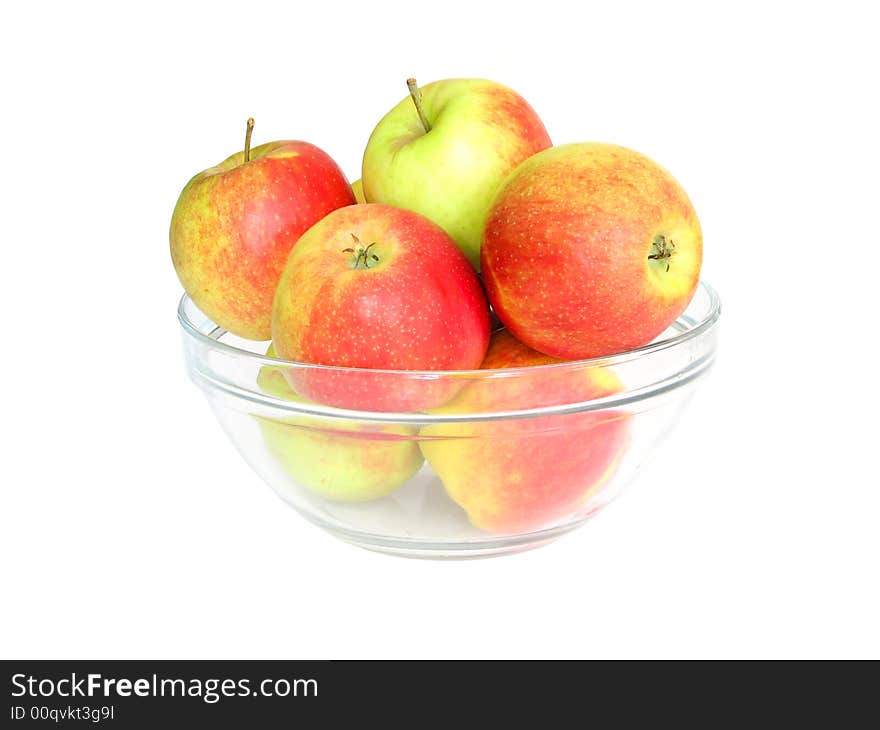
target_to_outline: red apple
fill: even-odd
[[[356,202],[343,172],[326,153],[311,144],[300,141],[278,141],[249,149],[249,137],[253,122],[249,120],[245,151],[236,153],[218,165],[196,175],[184,187],[173,213],[170,230],[171,255],[177,274],[186,291],[200,309],[220,326],[241,337],[259,340],[269,339],[273,295],[288,255],[302,233],[332,210]]]
[[[518,339],[542,352],[569,360],[605,356],[646,344],[663,332],[684,311],[698,284],[702,252],[702,234],[696,214],[684,190],[667,171],[643,155],[623,147],[596,143],[565,145],[540,152],[522,163],[505,181],[494,200],[485,227],[482,250],[482,270],[488,296],[499,317]]]
[[[489,340],[489,311],[478,277],[453,240],[440,227],[417,213],[382,205],[362,204],[336,210],[303,234],[287,263],[273,301],[272,338],[279,357],[316,364],[380,370],[446,370],[479,368]],[[394,373],[338,371],[312,368],[290,370],[294,388],[310,399],[339,407],[376,411],[414,410],[437,405],[451,396],[457,383],[450,379],[414,379]]]
[[[440,478],[449,496],[464,509],[473,525],[493,533],[519,533],[543,528],[586,513],[592,500],[612,476],[628,442],[629,415],[618,410],[597,410],[577,413],[490,421],[438,423],[423,427],[419,435],[422,452]],[[444,414],[487,413],[581,403],[610,395],[622,389],[619,380],[609,369],[568,364],[538,352],[517,341],[507,330],[493,333],[483,369],[516,368],[501,378],[488,378],[470,383],[450,402],[433,412]]]

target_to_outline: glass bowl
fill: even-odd
[[[332,367],[290,362],[265,355],[268,343],[249,342],[229,334],[201,313],[186,295],[178,309],[188,373],[205,394],[223,429],[248,463],[298,513],[335,536],[364,548],[413,557],[450,558],[479,557],[523,550],[545,544],[586,522],[620,493],[671,432],[695,388],[713,363],[717,346],[720,299],[710,286],[702,282],[689,306],[671,328],[649,345],[609,357],[533,367],[468,371],[393,371]]]

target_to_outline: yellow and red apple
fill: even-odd
[[[326,216],[303,235],[289,257],[276,292],[272,317],[272,340],[281,358],[320,365],[360,368],[360,372],[327,368],[297,369],[292,374],[294,389],[312,400],[339,407],[370,411],[412,411],[435,406],[449,398],[457,384],[450,379],[415,379],[391,371],[474,369],[482,362],[489,340],[489,310],[478,277],[453,240],[441,228],[416,212],[380,205],[366,204],[343,207]]]
[[[395,424],[370,424],[348,420],[306,415],[298,415],[276,419],[257,417],[266,447],[270,455],[288,476],[317,495],[334,501],[357,502],[381,498],[396,490],[418,472],[424,460],[415,439],[417,428]],[[283,366],[266,366],[261,368],[257,382],[264,392],[287,401],[305,404],[309,402],[293,391],[283,373]],[[275,357],[274,347],[270,346],[266,356]]]
[[[437,223],[452,236],[475,268],[479,268],[481,237],[487,211],[493,196],[506,175],[520,163],[535,153],[552,145],[542,122],[529,104],[516,92],[496,82],[479,79],[452,79],[434,82],[418,89],[411,78],[409,82],[412,99],[407,97],[386,114],[373,131],[364,154],[362,169],[363,191],[367,202],[387,204],[417,211]]]
[[[496,314],[519,340],[540,351],[566,360],[605,356],[647,344],[671,325],[687,306],[697,287],[702,257],[702,234],[697,215],[684,190],[666,170],[646,156],[626,148],[608,144],[584,143],[565,145],[543,151],[526,160],[505,180],[493,203],[487,219],[482,246],[482,271],[488,295]]]
[[[361,204],[366,202],[363,191],[363,187],[362,180],[358,179],[351,185],[353,194],[355,199],[356,203]]]
[[[442,482],[449,496],[464,509],[473,525],[492,533],[517,533],[544,528],[580,514],[612,477],[628,442],[629,416],[624,411],[602,409],[575,413],[495,420],[434,423],[422,428],[419,437],[423,454]],[[502,376],[477,379],[460,391],[453,400],[432,412],[440,414],[481,414],[583,403],[614,394],[622,388],[619,379],[607,368],[567,363],[533,350],[514,338],[506,329],[493,334],[483,369],[511,369]]]
[[[258,340],[269,339],[273,295],[288,255],[303,232],[331,211],[356,202],[351,189],[339,166],[321,149],[303,141],[280,141],[249,148],[249,133],[244,150],[194,176],[183,189],[174,210],[170,228],[171,256],[180,281],[196,305],[220,326],[241,337]]]

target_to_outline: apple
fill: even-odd
[[[492,421],[434,423],[421,428],[419,443],[425,458],[440,478],[449,496],[464,509],[472,525],[492,533],[519,533],[544,528],[584,513],[615,471],[628,443],[630,415],[618,410],[597,410],[576,413]],[[483,369],[514,368],[501,377],[477,379],[460,391],[453,400],[432,412],[440,414],[486,413],[579,403],[611,395],[622,388],[617,376],[607,368],[569,364],[536,351],[516,340],[508,330],[501,330],[493,334]]]
[[[248,120],[245,149],[193,177],[182,190],[173,213],[170,229],[171,256],[180,281],[196,305],[217,324],[238,336],[258,340],[269,339],[273,295],[288,255],[302,233],[332,210],[355,202],[353,193],[342,171],[326,153],[309,143],[300,141],[278,141],[250,148],[252,120]]]
[[[321,497],[335,501],[358,502],[381,498],[396,490],[418,472],[424,460],[416,441],[417,428],[395,424],[369,424],[348,420],[303,415],[280,419],[257,417],[267,450],[284,472],[295,481]],[[284,376],[282,367],[262,366],[258,376],[258,385],[268,394],[289,401],[309,403],[293,391]],[[266,356],[275,357],[274,347],[270,346]]]
[[[474,369],[482,362],[489,340],[489,310],[478,276],[450,237],[440,227],[416,212],[375,204],[361,204],[338,209],[310,228],[300,239],[289,258],[275,294],[272,316],[272,337],[277,353],[285,359],[322,365],[367,369],[360,372],[324,368],[292,369],[291,380],[295,389],[312,400],[344,408],[374,411],[411,411],[437,405],[450,397],[459,385],[452,378],[412,378],[388,371]]]
[[[522,163],[503,183],[488,214],[482,246],[482,272],[488,296],[497,315],[516,337],[534,349],[560,358],[575,359],[605,356],[647,344],[669,327],[684,310],[697,288],[702,256],[702,235],[697,215],[684,190],[667,171],[644,155],[624,147],[598,143],[562,145],[539,153]]]
[[[419,212],[440,225],[450,234],[475,268],[479,268],[481,238],[487,210],[495,192],[507,174],[528,157],[551,146],[551,141],[540,119],[530,105],[514,91],[496,82],[479,79],[449,79],[428,84],[419,90],[413,78],[408,81],[411,98],[406,98],[385,115],[371,135],[364,154],[362,169],[363,190],[367,202],[392,205]]]
[[[352,189],[355,199],[356,203],[362,204],[366,202],[365,198],[364,198],[362,181],[363,180],[359,179],[352,184]]]

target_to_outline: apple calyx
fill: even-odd
[[[653,239],[651,252],[648,256],[649,260],[666,262],[665,269],[667,273],[670,269],[670,261],[672,256],[675,252],[675,244],[671,239],[662,234],[658,234]]]
[[[379,258],[375,253],[371,253],[372,247],[376,245],[375,241],[365,246],[364,246],[358,237],[353,232],[351,235],[355,245],[352,247],[348,247],[342,250],[343,253],[353,254],[351,269],[370,269],[370,261],[379,262]]]
[[[422,95],[419,89],[415,78],[409,78],[407,81],[407,86],[422,125],[426,133],[430,133],[432,126],[428,120],[423,108],[422,101]]]
[[[251,138],[254,125],[254,119],[251,117],[247,119],[246,126],[246,132],[244,150],[244,163],[250,162],[250,152]]]

